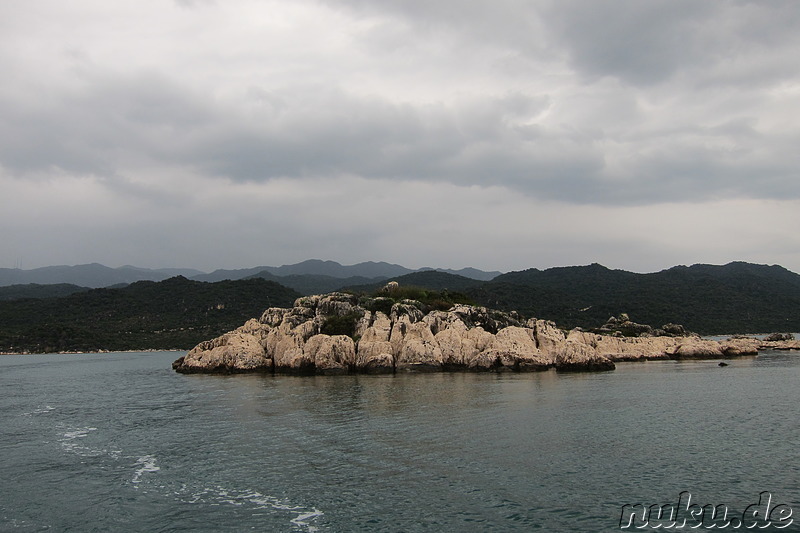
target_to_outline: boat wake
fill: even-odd
[[[289,521],[293,529],[314,532],[321,530],[314,522],[325,514],[316,508],[310,508],[294,504],[286,499],[263,494],[257,491],[240,491],[232,490],[219,486],[214,486],[192,493],[181,500],[186,503],[195,504],[217,505],[224,504],[238,506],[251,506],[256,510],[283,511],[294,515]]]
[[[118,463],[129,460],[133,471],[129,482],[136,491],[142,488],[142,493],[170,495],[181,503],[212,506],[229,505],[248,509],[254,515],[269,513],[285,513],[291,530],[314,532],[321,531],[317,523],[324,513],[316,508],[298,505],[285,498],[274,497],[255,490],[237,490],[218,485],[196,489],[184,483],[178,491],[169,487],[169,481],[150,477],[162,471],[154,454],[134,455],[125,454],[120,450],[91,446],[91,442],[100,439],[103,433],[94,426],[60,428],[58,441],[65,453],[77,455],[84,458],[103,458]],[[126,467],[125,471],[130,472]]]

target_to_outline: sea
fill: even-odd
[[[774,351],[727,361],[656,361],[618,364],[616,371],[593,373],[451,373],[326,376],[248,375],[181,375],[169,366],[182,352],[21,355],[0,355],[0,532],[171,532],[175,531],[344,532],[476,532],[493,531],[600,532],[630,530],[709,530],[800,531],[800,353]],[[681,508],[717,508],[717,523],[679,521]],[[653,507],[676,512],[673,520],[639,512]]]

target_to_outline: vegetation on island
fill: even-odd
[[[359,306],[371,312],[381,312],[387,315],[391,314],[393,308],[402,314],[404,306],[418,309],[421,313],[426,314],[433,310],[447,310],[458,304],[476,305],[467,295],[457,292],[451,292],[446,289],[442,290],[436,290],[415,286],[398,286],[388,290],[384,288],[367,292],[348,289],[342,291],[359,297],[358,302]],[[326,317],[320,328],[320,333],[331,335],[346,335],[357,340],[355,334],[357,323],[363,316],[363,312],[355,312],[342,315],[331,315]],[[400,307],[395,307],[395,304],[404,304]]]
[[[475,301],[462,292],[450,291],[446,288],[440,290],[410,285],[399,285],[389,290],[381,289],[367,295],[352,290],[346,291],[365,297],[366,308],[372,311],[382,311],[388,315],[394,303],[412,302],[424,313],[434,310],[447,310],[457,304],[476,305]]]

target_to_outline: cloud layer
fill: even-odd
[[[411,266],[478,267],[503,270],[598,262],[646,272],[682,263],[742,260],[783,265],[800,272],[800,237],[795,235],[800,204],[800,132],[796,118],[800,111],[800,8],[793,2],[595,1],[537,1],[452,2],[331,0],[284,2],[190,0],[125,2],[33,0],[0,4],[0,65],[5,81],[0,88],[0,244],[8,267],[97,261],[112,265],[187,266],[205,269],[288,263],[317,256],[341,261],[386,260]]]

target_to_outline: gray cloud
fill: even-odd
[[[712,43],[714,16],[717,11],[713,4],[683,0],[664,0],[644,3],[634,1],[602,0],[590,3],[566,0],[553,5],[546,13],[548,31],[568,52],[571,61],[581,72],[596,76],[613,75],[633,84],[648,84],[663,81],[679,70],[718,50],[709,49]]]
[[[191,8],[205,4],[212,4],[217,0],[174,0],[176,4],[181,7]]]
[[[441,213],[409,228],[404,240],[427,239],[425,226],[444,226],[464,209],[497,217],[504,209],[484,207],[482,197],[515,198],[509,224],[523,225],[531,209],[542,209],[552,216],[588,220],[588,213],[615,207],[624,211],[669,206],[681,215],[717,202],[800,201],[797,125],[800,39],[796,31],[800,13],[793,2],[596,1],[539,1],[453,2],[332,0],[286,3],[192,1],[122,3],[113,11],[105,3],[83,0],[71,8],[42,0],[50,9],[0,5],[0,68],[7,75],[0,91],[0,178],[11,193],[32,199],[31,182],[53,195],[64,194],[57,184],[80,184],[97,203],[149,210],[163,222],[158,229],[140,224],[124,231],[158,240],[164,227],[187,228],[171,210],[191,219],[197,211],[218,222],[205,233],[223,238],[239,220],[266,225],[288,216],[316,191],[341,192],[340,204],[392,187],[410,202],[420,192],[441,199],[429,207]],[[323,233],[318,219],[301,231],[314,250],[355,235],[378,251],[384,245],[379,231],[339,217],[339,232]],[[235,204],[247,196],[268,204],[274,218],[261,220],[259,205],[214,214],[213,197]],[[287,236],[267,244],[289,252],[292,239]],[[575,244],[570,259],[587,243],[575,234],[564,238]],[[561,238],[537,237],[557,249]],[[361,202],[348,216],[371,209]],[[504,253],[521,257],[507,241]],[[178,249],[174,234],[164,249]]]
[[[729,59],[757,55],[764,59],[792,43],[793,49],[798,43],[797,26],[800,14],[792,0],[780,0],[768,3],[746,0],[711,3],[695,2],[691,0],[657,0],[646,2],[634,0],[600,0],[588,3],[579,0],[541,1],[499,0],[490,3],[449,1],[431,2],[390,0],[378,3],[361,0],[325,0],[328,4],[366,16],[380,14],[401,19],[430,38],[444,31],[461,44],[503,46],[523,56],[553,56],[536,58],[540,60],[567,58],[578,71],[587,76],[615,76],[629,83],[647,85],[664,81],[679,72],[712,67]],[[796,76],[796,68],[787,73],[787,63],[783,63],[783,75]]]
[[[793,136],[783,139],[758,130],[756,119],[738,119],[710,127],[692,126],[641,132],[608,132],[600,127],[538,124],[538,117],[552,105],[549,96],[517,93],[448,105],[397,104],[376,98],[363,99],[329,87],[292,87],[280,92],[250,90],[250,103],[218,104],[158,72],[142,72],[120,78],[93,74],[85,92],[64,97],[47,108],[7,104],[0,130],[0,156],[6,169],[19,172],[39,171],[52,167],[111,178],[130,174],[143,165],[158,164],[195,168],[197,172],[235,180],[263,181],[277,178],[353,175],[390,180],[425,180],[467,185],[500,185],[534,196],[578,203],[648,203],[740,195],[760,197],[797,198],[800,190],[794,175]],[[617,174],[608,169],[606,146],[623,144],[629,152],[625,166]]]
[[[84,92],[68,95],[46,107],[7,104],[0,130],[0,156],[6,169],[21,172],[54,168],[106,177],[123,176],[146,164],[186,166],[227,179],[260,181],[283,177],[354,175],[389,180],[403,179],[441,181],[464,185],[500,185],[537,197],[580,203],[654,203],[691,198],[695,201],[720,195],[797,198],[800,191],[794,175],[793,136],[785,139],[757,130],[757,119],[738,119],[710,127],[684,125],[650,132],[604,131],[603,125],[575,127],[539,123],[538,117],[551,107],[550,96],[513,93],[448,105],[399,104],[376,98],[363,99],[333,88],[315,86],[287,88],[280,92],[250,89],[248,102],[218,104],[158,72],[137,72],[120,78],[91,72]],[[625,143],[630,154],[621,175],[608,171],[606,145]]]
[[[7,169],[20,172],[36,171],[52,167],[74,172],[109,176],[116,174],[136,159],[162,159],[212,120],[202,101],[193,99],[191,90],[171,81],[165,76],[153,71],[116,76],[94,69],[80,73],[80,88],[71,92],[34,95],[30,100],[17,101],[0,98],[3,111],[0,121],[0,158]]]

